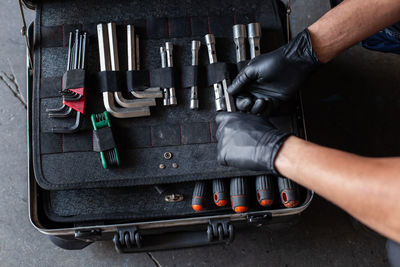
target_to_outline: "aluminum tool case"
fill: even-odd
[[[121,170],[93,171],[91,165],[73,168],[76,163],[71,155],[83,155],[80,160],[96,161],[101,168],[98,154],[85,147],[91,131],[87,124],[80,133],[61,136],[47,131],[51,125],[44,111],[47,105],[57,105],[60,80],[66,60],[66,34],[76,28],[86,31],[91,35],[88,67],[92,73],[99,71],[96,35],[92,29],[97,23],[115,21],[120,29],[127,23],[134,23],[144,37],[142,48],[145,68],[154,68],[159,60],[158,47],[167,40],[175,43],[180,65],[190,64],[187,48],[193,39],[204,41],[204,32],[217,32],[217,50],[221,52],[221,61],[232,62],[234,53],[231,32],[232,24],[260,21],[263,28],[262,52],[267,52],[284,44],[286,34],[285,7],[278,1],[199,1],[168,1],[164,3],[149,1],[94,1],[57,0],[25,1],[25,5],[36,10],[37,17],[28,30],[28,37],[33,57],[34,71],[29,66],[29,58],[27,62],[28,119],[29,208],[32,225],[39,231],[49,236],[56,245],[66,249],[81,249],[93,242],[103,240],[113,240],[118,253],[137,252],[198,246],[232,241],[236,231],[245,231],[247,223],[263,223],[268,224],[290,222],[309,206],[314,193],[303,188],[301,205],[295,208],[285,208],[277,204],[271,209],[264,209],[252,203],[248,212],[239,214],[228,208],[212,208],[196,213],[191,208],[191,198],[194,182],[201,179],[228,178],[239,175],[250,176],[259,174],[220,166],[216,162],[216,146],[213,117],[215,113],[212,89],[204,86],[200,92],[203,105],[198,116],[188,109],[188,89],[181,88],[177,84],[178,107],[163,107],[159,102],[153,113],[148,119],[113,119],[113,123],[122,129],[130,129],[132,135],[138,134],[138,130],[150,124],[151,134],[160,140],[151,140],[151,145],[123,144],[122,158],[132,159],[132,165],[145,158],[141,171],[137,164],[133,169],[123,164]],[[301,101],[300,97],[289,108],[285,108],[272,119],[276,125],[305,138]],[[176,203],[164,202],[164,195],[158,195],[153,187],[155,183],[173,184],[172,192],[184,195],[184,200]],[[147,155],[159,154],[163,151],[172,151],[181,169],[164,171],[157,167],[162,160]],[[93,83],[89,88],[90,110],[95,113],[105,109]],[[156,126],[162,132],[167,128],[170,133],[180,128],[180,140],[177,145],[154,134]],[[208,63],[204,45],[200,62],[204,65]],[[96,178],[83,174],[92,172]],[[212,140],[204,143],[204,136]],[[175,118],[181,121],[170,124]],[[124,140],[129,138],[125,131]],[[124,61],[122,51],[120,61]],[[147,173],[150,168],[154,173]]]

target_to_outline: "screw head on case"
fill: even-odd
[[[172,156],[173,156],[171,152],[165,152],[164,154],[164,158],[168,160],[172,158]]]

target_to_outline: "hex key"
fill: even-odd
[[[73,126],[67,128],[59,127],[53,127],[52,130],[53,133],[66,134],[74,133],[78,131],[80,131],[79,130],[81,126],[81,114],[80,112],[76,112],[76,119],[74,125],[71,125]]]
[[[104,105],[107,111],[113,116],[119,118],[125,118],[146,116],[150,116],[150,111],[149,107],[133,108],[120,108],[115,105],[114,94],[113,92],[103,92],[103,99]],[[111,69],[110,50],[108,32],[106,24],[98,24],[97,27],[98,40],[100,60],[100,71],[110,71]],[[112,30],[112,22],[110,26]]]
[[[140,55],[139,36],[135,34],[134,25],[127,25],[127,43],[128,67],[128,71],[140,70]],[[143,90],[137,91],[130,92],[137,98],[162,98],[163,96],[160,87],[150,87],[152,88],[147,88]]]
[[[110,55],[111,65],[111,71],[119,71],[119,62],[117,42],[116,29],[115,23],[109,23],[108,26]],[[120,106],[128,108],[142,107],[151,106],[156,106],[156,102],[155,99],[126,99],[120,91],[114,92],[114,97],[116,101]]]
[[[49,111],[48,116],[50,118],[65,118],[70,116],[72,112],[72,108],[70,107],[68,107],[65,111],[59,110],[61,111],[52,111],[46,110],[48,113]],[[68,106],[64,105],[62,105],[66,107]],[[55,108],[54,110],[56,110]]]

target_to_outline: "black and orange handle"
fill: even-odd
[[[227,205],[228,201],[228,195],[226,186],[224,181],[222,180],[224,179],[214,179],[212,183],[213,191],[213,195],[214,203],[218,206],[222,207]]]
[[[290,180],[284,177],[279,176],[278,179],[278,187],[281,200],[283,205],[288,208],[293,208],[298,206],[300,202],[299,197],[299,187],[297,184]]]
[[[200,181],[196,182],[194,187],[192,199],[192,209],[198,212],[203,210],[205,205],[205,199],[206,187],[206,183],[203,181]]]
[[[248,209],[248,191],[247,182],[245,178],[241,177],[236,177],[238,178],[232,178],[230,182],[230,193],[232,208],[236,213],[242,213],[247,211]]]
[[[260,205],[264,207],[270,207],[273,205],[274,201],[274,191],[272,179],[273,177],[266,175],[260,175],[256,177],[256,192],[257,200]]]

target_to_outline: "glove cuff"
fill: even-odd
[[[276,139],[274,143],[273,144],[271,152],[269,159],[270,160],[268,163],[268,169],[271,170],[272,174],[276,175],[276,176],[280,175],[278,171],[275,168],[275,163],[274,165],[275,159],[283,144],[292,134],[290,133],[284,133],[280,132],[280,133],[276,135]]]
[[[292,40],[286,45],[284,52],[287,59],[291,61],[301,62],[302,63],[311,69],[315,69],[318,66],[322,64],[319,60],[313,49],[310,34],[307,28],[301,32]]]

